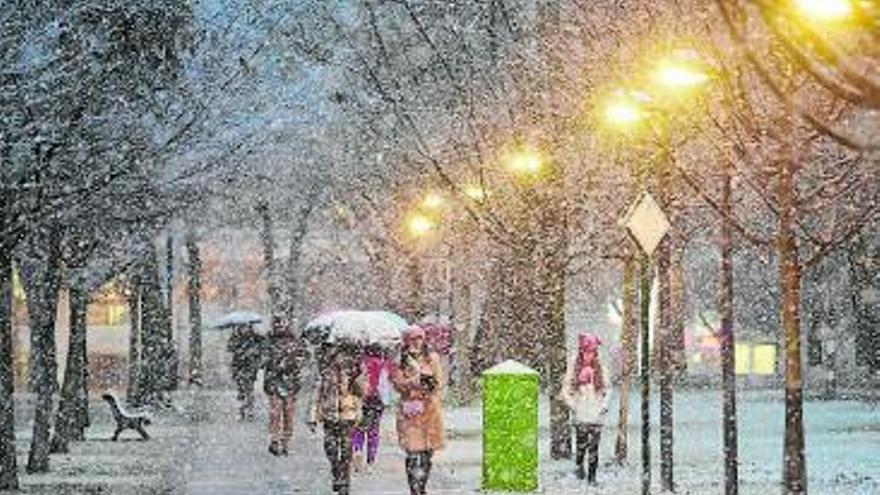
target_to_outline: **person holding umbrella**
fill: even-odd
[[[295,406],[295,397],[300,387],[300,368],[301,356],[299,343],[292,331],[277,320],[267,338],[265,367],[264,372],[264,392],[268,398],[269,404],[269,430],[270,442],[268,450],[273,455],[288,455],[288,446],[292,436],[293,422]]]
[[[579,479],[587,478],[589,484],[595,484],[598,461],[598,453],[601,431],[608,408],[608,385],[598,354],[601,341],[600,337],[591,333],[583,333],[578,336],[578,350],[574,361],[567,369],[562,386],[562,398],[573,412],[576,437],[576,474]],[[585,473],[584,462],[587,453],[589,453],[588,469]]]
[[[350,485],[352,451],[351,438],[353,427],[361,420],[363,387],[357,346],[349,343],[328,343],[324,342],[319,352],[319,374],[313,394],[312,404],[309,415],[309,427],[313,432],[319,422],[323,425],[324,439],[324,449],[331,466],[333,491],[338,495],[349,495]]]
[[[391,376],[393,385],[400,395],[397,417],[398,442],[406,454],[405,466],[411,495],[425,495],[432,464],[433,453],[445,446],[445,436],[442,412],[441,395],[445,382],[438,354],[429,349],[425,342],[425,330],[417,326],[413,326],[404,331],[400,362],[392,372]]]

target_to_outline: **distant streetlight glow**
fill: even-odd
[[[675,90],[687,89],[701,85],[709,81],[709,76],[705,73],[687,65],[668,62],[665,62],[658,67],[654,73],[653,78],[656,83],[666,89]]]
[[[407,228],[410,234],[414,237],[421,237],[427,234],[435,228],[435,222],[422,213],[413,213],[410,217],[407,223]]]
[[[462,193],[469,198],[475,201],[481,202],[485,200],[488,196],[488,192],[484,188],[480,186],[475,184],[470,184],[472,185],[467,185],[462,188]]]
[[[604,109],[604,117],[606,122],[612,125],[620,127],[628,127],[638,123],[645,117],[642,108],[636,102],[631,99],[621,97],[617,97],[607,103]]]
[[[543,160],[539,153],[530,149],[525,149],[509,153],[504,161],[508,169],[516,174],[524,176],[534,176],[538,175],[543,167]]]
[[[436,192],[428,192],[424,197],[421,204],[425,208],[431,210],[435,210],[440,208],[444,205],[445,201],[442,195]]]
[[[815,22],[834,22],[846,20],[853,15],[853,6],[850,0],[794,0],[794,6],[798,13],[804,17]]]

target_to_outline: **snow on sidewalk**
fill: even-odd
[[[183,391],[174,395],[178,410],[161,412],[149,430],[154,439],[143,443],[128,431],[120,442],[109,442],[113,427],[104,403],[93,405],[93,426],[87,432],[88,441],[71,444],[71,454],[52,456],[52,472],[44,475],[22,475],[23,493],[48,494],[66,493],[155,494],[330,494],[330,472],[323,450],[321,431],[311,434],[302,421],[304,406],[299,407],[290,457],[274,457],[267,452],[266,413],[264,401],[259,399],[256,421],[238,422],[233,391]],[[809,484],[812,495],[880,494],[880,411],[873,405],[859,402],[827,401],[806,403],[805,411]],[[715,495],[723,493],[719,395],[715,392],[690,391],[675,394],[675,477],[680,495]],[[740,494],[755,495],[778,491],[781,467],[783,405],[770,393],[745,393],[740,395]],[[546,406],[540,410],[540,493],[565,495],[582,494],[604,495],[638,493],[640,485],[638,404],[634,402],[629,433],[630,465],[621,467],[608,465],[613,446],[613,430],[605,428],[600,454],[599,485],[591,488],[574,478],[572,461],[551,461],[548,454]],[[479,494],[481,467],[481,412],[479,407],[456,407],[447,409],[448,447],[436,455],[428,492],[434,495]],[[402,454],[396,443],[393,412],[388,411],[383,418],[382,443],[376,464],[367,471],[353,475],[352,495],[407,494]],[[21,423],[17,430],[20,467],[25,463],[30,431]],[[656,424],[652,431],[653,480],[656,488],[659,474]]]

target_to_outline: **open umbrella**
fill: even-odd
[[[240,310],[228,313],[219,318],[213,323],[212,327],[216,329],[225,329],[238,326],[251,325],[255,325],[263,322],[264,318],[260,314],[246,310]]]
[[[399,343],[403,331],[407,326],[406,321],[401,317],[393,313],[384,311],[366,311],[345,310],[326,313],[320,315],[307,324],[302,334],[303,338],[312,344],[325,343],[334,344],[344,342],[359,344],[376,344],[389,347]]]

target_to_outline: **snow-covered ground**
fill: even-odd
[[[298,421],[295,433],[295,445],[289,458],[275,458],[266,453],[265,409],[259,409],[257,422],[237,422],[232,392],[181,393],[176,398],[178,410],[161,413],[150,430],[155,439],[144,443],[132,436],[118,443],[108,442],[112,429],[105,405],[95,402],[93,424],[86,442],[75,444],[70,455],[54,456],[51,474],[35,476],[22,474],[23,493],[200,494],[330,494],[329,469],[323,455],[320,434],[312,434]],[[807,402],[805,413],[810,494],[880,494],[880,408],[860,401]],[[675,407],[675,475],[680,494],[719,494],[723,492],[720,416],[720,393],[713,391],[687,391],[677,393]],[[772,493],[778,490],[781,467],[783,408],[777,392],[740,392],[740,492],[746,495]],[[634,397],[629,437],[630,466],[618,467],[606,465],[613,447],[613,429],[607,427],[602,440],[599,487],[587,487],[574,478],[571,461],[550,461],[547,451],[547,409],[539,411],[542,425],[540,492],[550,494],[626,494],[639,492],[639,408]],[[432,495],[479,493],[481,452],[480,407],[460,407],[447,410],[448,447],[438,455],[429,488]],[[389,414],[383,420],[383,443],[377,463],[369,472],[355,474],[352,493],[360,495],[406,494],[402,456],[394,441],[393,417]],[[20,464],[24,464],[29,436],[25,423],[18,430]],[[659,451],[655,425],[652,446],[655,460]],[[655,464],[653,478],[657,481],[659,469]],[[20,417],[27,421],[24,409]]]

